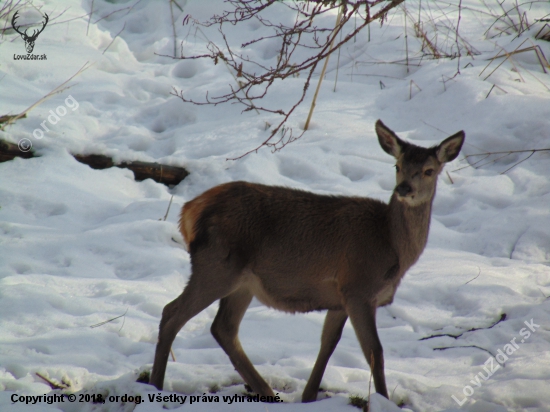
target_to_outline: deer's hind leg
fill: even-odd
[[[217,300],[229,295],[239,288],[242,277],[242,268],[219,256],[214,251],[203,250],[192,254],[192,274],[189,281],[182,294],[164,307],[159,328],[159,333],[152,373],[149,383],[162,390],[170,349],[177,334],[188,321]]]
[[[254,367],[245,353],[241,345],[238,335],[239,326],[244,315],[253,297],[252,293],[244,287],[242,287],[231,294],[221,299],[219,309],[211,328],[211,332],[216,340],[229,357],[234,367],[248,385],[250,385],[253,391],[263,396],[275,396],[272,389],[260,375]]]

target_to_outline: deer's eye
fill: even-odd
[[[400,169],[398,165],[395,165],[396,172],[399,173],[400,171]]]
[[[424,175],[428,176],[432,176],[432,175],[434,171],[434,169],[427,169],[424,173]]]

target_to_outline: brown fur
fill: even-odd
[[[446,162],[453,160],[459,153],[464,137],[463,131],[455,134],[436,147],[426,149],[402,141],[379,120],[376,129],[381,147],[397,159],[397,184],[389,204],[368,198],[319,195],[294,189],[241,182],[226,183],[212,188],[185,205],[182,211],[179,226],[191,255],[192,275],[183,293],[164,308],[160,326],[159,337],[150,384],[162,389],[169,350],[176,335],[186,322],[216,300],[220,298],[220,307],[212,326],[212,333],[246,383],[260,395],[273,396],[273,391],[256,370],[243,351],[237,336],[239,324],[252,298],[256,298],[267,306],[291,313],[328,309],[317,360],[302,397],[305,402],[315,400],[326,365],[340,338],[344,324],[349,316],[372,372],[376,391],[387,397],[383,363],[383,351],[377,333],[375,321],[376,308],[391,303],[397,288],[406,271],[417,261],[427,242],[432,203],[435,193],[437,177]]]

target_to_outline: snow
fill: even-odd
[[[21,36],[6,32],[0,40],[0,115],[19,113],[77,72],[88,61],[93,65],[68,84],[72,86],[49,99],[0,134],[1,139],[16,142],[29,138],[38,157],[0,163],[0,411],[153,411],[165,409],[207,411],[353,411],[349,396],[371,397],[370,411],[550,411],[550,299],[550,151],[541,151],[504,173],[506,169],[528,156],[529,152],[485,159],[479,168],[469,167],[463,156],[490,151],[527,150],[550,147],[550,75],[544,73],[534,51],[518,53],[491,74],[503,58],[490,61],[498,52],[537,45],[550,59],[550,43],[533,39],[541,24],[518,37],[515,32],[492,38],[500,23],[484,34],[501,11],[497,3],[464,0],[460,32],[481,55],[419,60],[420,43],[409,26],[408,45],[411,60],[407,74],[402,9],[390,14],[383,26],[372,24],[369,43],[366,30],[341,51],[337,92],[333,92],[338,58],[332,56],[308,133],[276,154],[264,149],[233,162],[225,159],[243,155],[268,137],[264,123],[276,124],[276,115],[243,113],[237,105],[192,106],[169,94],[173,87],[196,99],[223,92],[235,81],[224,65],[205,60],[184,61],[167,58],[173,48],[169,2],[41,1],[39,6],[50,15],[50,23],[37,39],[34,53],[47,53],[47,61],[13,60],[13,55],[25,53]],[[249,358],[285,402],[273,404],[252,403],[148,402],[148,395],[160,394],[153,387],[135,382],[140,373],[151,368],[162,307],[181,293],[191,270],[176,224],[183,203],[218,183],[241,180],[300,188],[320,193],[368,196],[387,201],[394,187],[393,159],[382,151],[374,134],[374,122],[380,118],[401,137],[423,146],[433,145],[461,129],[467,133],[462,153],[439,178],[428,245],[418,263],[408,271],[391,306],[378,309],[377,322],[385,356],[385,372],[392,403],[369,390],[370,372],[349,321],[324,376],[318,403],[298,403],[318,351],[324,313],[291,315],[269,309],[254,300],[241,325],[240,337]],[[178,362],[169,362],[162,396],[242,396],[244,383],[208,330],[218,307],[216,303],[188,322],[172,345]],[[94,170],[74,160],[70,153],[110,155],[118,160],[142,160],[186,167],[192,173],[174,189],[151,181],[135,182],[132,171],[117,168]],[[198,30],[180,24],[187,13],[202,21],[224,6],[218,1],[179,1],[185,11],[174,9],[177,33],[187,55],[204,52],[205,39],[219,40],[216,28]],[[36,373],[71,386],[66,393],[141,396],[144,402],[68,403],[12,403],[13,397],[57,394]],[[276,83],[267,104],[287,108],[303,85],[303,77]],[[422,2],[424,19],[430,14],[439,27],[457,19],[457,2]],[[276,60],[277,41],[271,40],[249,46],[248,55],[269,65]],[[228,30],[234,45],[266,33],[255,21]],[[296,131],[305,123],[317,77],[305,102],[289,120]],[[490,357],[509,350],[508,360],[485,381]],[[530,23],[550,13],[549,5],[540,2],[527,11]],[[279,6],[268,16],[290,21],[293,15]],[[440,33],[440,45],[450,51],[454,45]],[[432,334],[464,334],[459,336],[419,340]],[[526,323],[540,325],[525,339]],[[172,194],[174,198],[167,220],[162,221]],[[408,1],[406,6],[417,12],[418,2]],[[88,29],[88,15],[93,2],[94,12]],[[59,121],[47,120],[58,109]],[[507,319],[489,329],[504,313]],[[91,327],[123,314],[115,321]],[[52,18],[64,11],[56,25]]]

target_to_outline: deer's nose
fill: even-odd
[[[407,182],[403,182],[397,186],[396,189],[395,189],[400,196],[404,197],[408,194],[412,192],[412,188]]]

